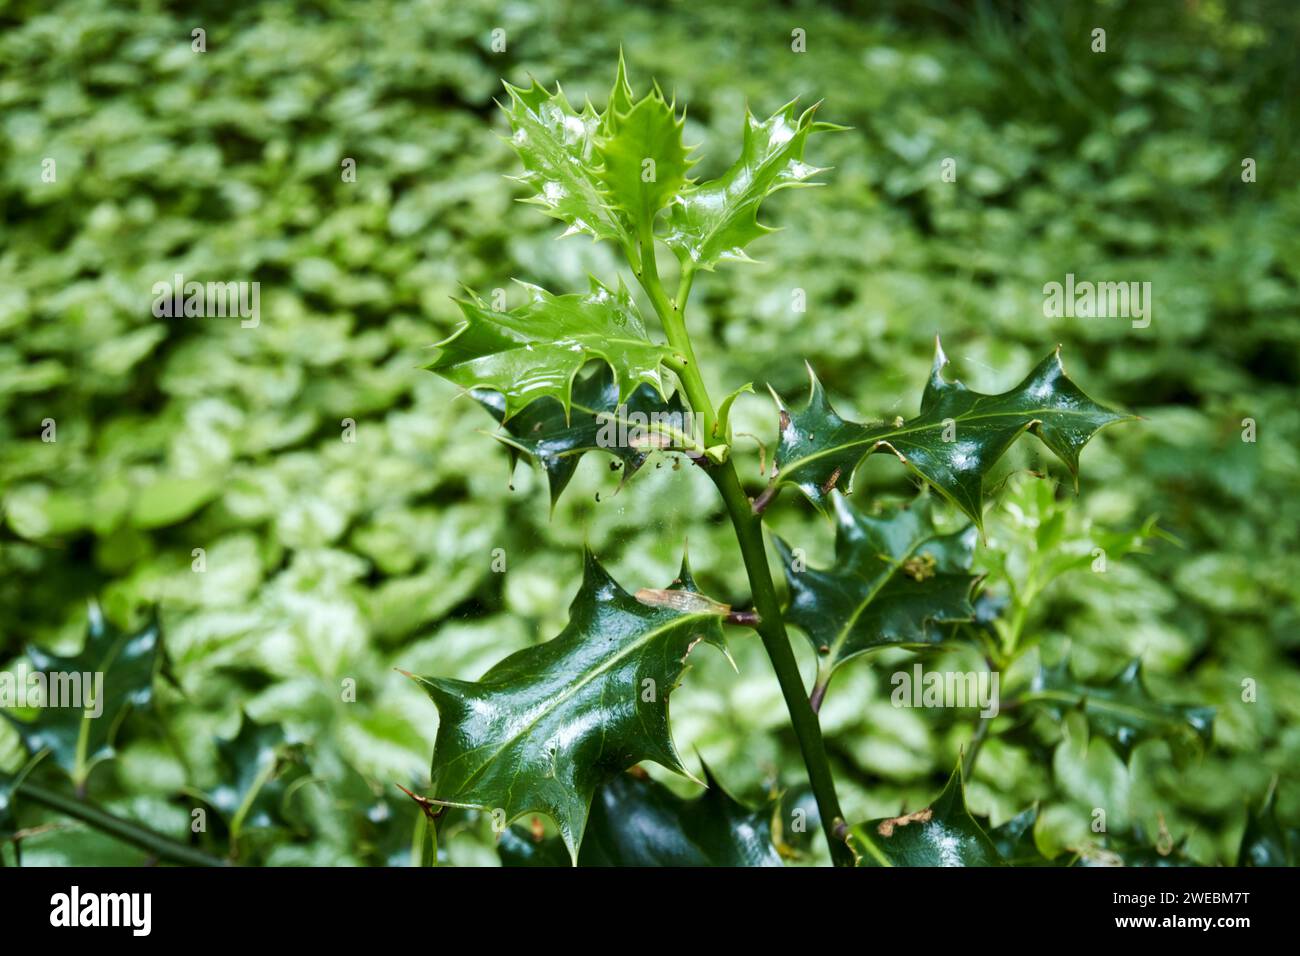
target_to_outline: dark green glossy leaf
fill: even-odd
[[[929,807],[903,816],[870,821],[849,828],[849,844],[857,859],[857,866],[929,866],[934,867],[997,866],[1004,863],[994,844],[966,808],[961,771],[958,765],[940,795]]]
[[[782,866],[781,860],[772,841],[770,808],[752,812],[730,797],[706,769],[707,790],[695,799],[684,799],[650,778],[629,773],[617,775],[597,790],[578,861],[579,866]],[[569,860],[560,839],[538,840],[516,825],[503,833],[499,850],[506,865],[568,865]]]
[[[836,524],[835,565],[827,570],[800,567],[790,546],[779,538],[775,541],[785,569],[791,599],[784,618],[806,634],[824,661],[822,667],[832,670],[856,655],[885,646],[911,647],[939,643],[945,636],[940,624],[971,620],[975,613],[968,596],[977,577],[969,573],[977,536],[974,526],[944,535],[934,529],[931,497],[923,494],[908,506],[890,506],[876,516],[863,514],[840,493],[832,493],[831,506]]]
[[[574,382],[570,415],[566,418],[562,405],[550,398],[534,402],[504,423],[505,401],[499,393],[475,389],[471,394],[504,426],[506,434],[497,437],[512,450],[512,463],[522,453],[541,466],[547,475],[552,505],[556,503],[574,473],[583,454],[593,450],[605,451],[623,463],[623,482],[631,478],[655,449],[666,443],[663,435],[638,427],[641,415],[648,421],[668,421],[680,430],[690,422],[688,411],[676,391],[665,403],[653,387],[642,384],[623,403],[609,367],[600,364],[593,372],[581,376]],[[618,424],[630,422],[631,426],[619,433]]]
[[[1067,859],[1063,858],[1057,863],[1043,856],[1034,839],[1034,828],[1038,818],[1038,807],[1035,805],[1011,818],[999,826],[988,830],[988,834],[999,854],[1007,865],[1020,867],[1064,865]]]
[[[1158,701],[1150,695],[1142,678],[1140,660],[1136,659],[1108,681],[1091,684],[1079,681],[1070,674],[1068,658],[1050,667],[1041,665],[1028,692],[1021,698],[1026,705],[1044,707],[1058,720],[1063,719],[1068,711],[1080,709],[1085,713],[1090,729],[1106,738],[1125,760],[1143,740],[1167,739],[1177,756],[1208,745],[1212,738],[1214,707],[1179,705]]]
[[[75,680],[74,684],[63,684],[64,688],[80,687],[88,699],[96,694],[96,684],[102,679],[102,700],[90,700],[91,707],[40,707],[32,720],[21,720],[2,709],[32,755],[47,749],[60,768],[83,779],[94,764],[111,756],[118,729],[132,710],[149,708],[153,702],[154,680],[164,666],[161,627],[155,610],[140,629],[129,632],[120,631],[107,621],[97,605],[91,606],[85,643],[78,654],[64,658],[31,646],[27,655],[34,672],[46,673],[51,695],[55,694],[53,674],[60,680]]]
[[[1238,855],[1237,865],[1256,867],[1287,867],[1296,865],[1297,853],[1300,848],[1300,833],[1294,830],[1288,831],[1282,827],[1276,816],[1276,787],[1271,787],[1262,806],[1256,811],[1248,814]]]
[[[1072,474],[1077,472],[1079,452],[1099,429],[1129,417],[1095,404],[1065,374],[1058,351],[1046,358],[1015,389],[995,395],[980,394],[942,377],[947,358],[936,341],[936,356],[917,418],[870,426],[846,421],[833,411],[817,378],[811,374],[810,400],[799,412],[783,408],[775,484],[795,484],[818,508],[826,509],[830,493],[843,481],[849,485],[854,471],[865,457],[882,449],[890,452],[981,526],[985,476],[1015,440],[1028,429],[1064,462]]]
[[[222,815],[233,832],[237,833],[286,825],[285,804],[289,785],[305,772],[295,758],[298,748],[279,724],[260,724],[244,715],[238,734],[234,738],[217,741],[221,781],[206,794],[209,801]]]
[[[557,836],[545,836],[539,829],[535,833],[517,823],[505,828],[500,834],[497,845],[497,851],[503,866],[510,867],[569,867],[574,864],[562,839]],[[592,808],[599,804],[601,792],[598,788]],[[579,851],[578,866],[584,865],[583,850]],[[589,834],[595,816],[594,811],[588,825]]]
[[[721,261],[751,261],[744,248],[753,240],[773,230],[756,219],[762,202],[773,193],[786,188],[814,185],[807,180],[823,170],[802,162],[808,137],[813,133],[838,129],[836,125],[814,121],[816,105],[798,114],[793,101],[762,121],[746,110],[741,154],[732,167],[716,179],[686,188],[672,208],[664,241],[686,267],[712,270]]]
[[[554,819],[573,860],[577,858],[594,791],[603,779],[646,759],[685,773],[669,732],[668,698],[686,669],[685,657],[700,639],[724,648],[721,620],[726,608],[699,595],[686,569],[668,592],[652,592],[659,597],[675,594],[681,601],[644,603],[623,590],[587,552],[582,585],[571,606],[569,624],[555,639],[506,657],[476,682],[433,677],[416,677],[439,709],[440,719],[431,774],[434,800],[445,804],[504,811],[503,825],[529,812],[541,812]]]
[[[506,313],[493,310],[477,296],[457,301],[466,319],[451,336],[437,344],[441,351],[428,368],[465,389],[489,389],[502,394],[507,421],[531,402],[546,398],[555,399],[568,414],[574,380],[586,362],[599,359],[609,365],[623,401],[640,385],[649,384],[661,396],[666,394],[661,364],[674,354],[671,348],[650,342],[641,317],[625,285],[611,291],[593,277],[589,293],[556,296],[536,286],[524,284],[529,302]]]
[[[821,817],[814,793],[809,785],[803,784],[788,788],[779,797],[773,819],[773,841],[777,848],[779,855],[786,859],[802,859],[811,852],[815,838],[821,831]]]

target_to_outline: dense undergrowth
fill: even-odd
[[[584,460],[552,516],[544,474],[509,464],[476,405],[419,367],[460,317],[450,297],[523,280],[569,290],[616,266],[608,250],[516,208],[501,176],[518,172],[493,103],[499,80],[563,79],[571,99],[602,99],[620,45],[635,76],[657,76],[691,106],[685,134],[718,163],[739,145],[735,120],[746,101],[764,116],[796,94],[853,128],[818,145],[829,184],[767,210],[786,231],[754,248],[760,265],[717,272],[692,304],[696,347],[718,396],[750,380],[791,396],[806,387],[807,357],[846,418],[912,416],[937,334],[966,384],[998,392],[1060,342],[1071,374],[1095,396],[1145,419],[1097,439],[1084,462],[1085,495],[1041,493],[1051,457],[1028,444],[1011,454],[976,562],[995,598],[1035,581],[1017,631],[1049,663],[1068,649],[1080,678],[1106,677],[1139,656],[1153,695],[1215,707],[1213,745],[1188,761],[1157,740],[1126,753],[1064,721],[999,718],[965,787],[972,810],[997,825],[1037,802],[1036,846],[1051,853],[1087,845],[1091,808],[1109,806],[1112,832],[1167,838],[1191,861],[1235,863],[1247,814],[1275,784],[1280,819],[1300,824],[1297,499],[1300,194],[1295,175],[1296,15],[1284,4],[1199,4],[1165,15],[1148,4],[1016,4],[1013,13],[957,3],[921,13],[764,6],[367,3],[261,3],[203,14],[135,13],[92,2],[21,4],[0,13],[0,448],[0,665],[12,669],[29,645],[74,654],[96,597],[110,622],[129,629],[158,604],[168,666],[117,733],[112,759],[44,758],[28,779],[65,786],[68,772],[101,805],[186,840],[196,806],[220,819],[198,843],[224,849],[233,828],[241,863],[409,863],[419,812],[392,784],[422,788],[437,719],[423,693],[393,669],[476,678],[495,660],[562,629],[587,544],[619,581],[658,587],[676,573],[686,536],[696,577],[709,594],[742,597],[746,584],[705,476],[667,459],[646,466],[627,489],[598,455]],[[876,819],[922,805],[942,787],[972,733],[971,715],[893,708],[885,672],[847,662],[821,715],[848,819]],[[732,642],[738,670],[704,654],[673,702],[674,738],[751,808],[802,779],[775,682],[755,642]],[[148,855],[21,799],[0,807],[0,835],[24,828],[23,862],[132,863]],[[262,324],[255,334],[228,320],[155,320],[148,308],[152,283],[171,274],[260,280]],[[1044,317],[1042,286],[1071,274],[1152,282],[1153,322]],[[497,861],[490,821],[465,813],[440,830],[439,855],[454,863]],[[770,525],[818,566],[832,553],[832,529],[807,506],[787,503]],[[774,450],[778,424],[768,397],[744,395],[735,406],[734,427]],[[913,490],[899,469],[872,460],[858,474],[856,495],[900,499]],[[1090,574],[1094,542],[1144,530],[1143,545]],[[0,770],[14,772],[28,761],[20,734],[0,722]],[[825,845],[782,834],[789,859],[824,859]],[[281,772],[245,806],[253,778],[272,753]],[[1049,528],[1051,550],[1080,559],[1059,577],[1043,545]],[[1093,25],[1108,29],[1108,53],[1086,52]],[[194,25],[207,28],[208,53],[190,52]],[[806,29],[809,54],[790,52],[793,28]],[[957,184],[935,175],[946,157],[956,158]],[[342,158],[356,159],[356,183],[340,180]],[[43,158],[57,160],[57,182],[41,182]],[[1241,182],[1244,157],[1256,160],[1258,181]],[[507,30],[507,52],[490,51],[496,27]],[[57,442],[40,441],[45,419],[57,422]],[[342,420],[354,420],[356,443],[340,441]],[[651,772],[684,795],[699,789]]]

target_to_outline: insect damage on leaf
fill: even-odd
[[[930,821],[933,815],[933,809],[927,808],[926,809],[898,817],[885,820],[879,823],[876,828],[877,832],[883,837],[892,837],[895,827],[904,826],[914,822],[924,823]]]
[[[827,510],[829,496],[843,477],[849,479],[865,457],[887,450],[981,527],[985,477],[1019,435],[1031,430],[1076,476],[1080,449],[1103,427],[1132,418],[1096,404],[1065,375],[1058,350],[1039,363],[1014,389],[998,394],[983,394],[944,379],[942,371],[948,361],[937,341],[931,376],[923,394],[919,415],[902,423],[867,425],[846,421],[835,412],[810,367],[810,397],[802,409],[791,410],[780,404],[782,425],[774,486],[794,484],[820,509]]]
[[[431,775],[435,802],[504,811],[506,823],[534,811],[554,818],[571,857],[577,859],[594,790],[608,776],[647,759],[688,775],[669,733],[668,697],[685,673],[687,652],[700,640],[725,648],[720,617],[715,609],[687,611],[643,604],[618,585],[588,551],[582,584],[571,606],[569,623],[555,639],[508,656],[475,682],[433,677],[416,678],[437,706],[440,716]],[[694,591],[688,568],[684,566],[678,586]]]
[[[939,796],[927,808],[895,817],[871,821],[850,827],[847,838],[859,867],[892,866],[936,866],[951,867],[1004,865],[1004,861],[990,838],[971,815],[966,805],[960,762]]]

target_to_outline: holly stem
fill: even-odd
[[[144,850],[158,859],[181,865],[210,867],[228,865],[227,862],[181,843],[131,821],[116,816],[96,806],[62,793],[45,788],[29,781],[24,781],[17,786],[16,794],[64,815],[78,820],[121,841]]]
[[[731,461],[709,471],[724,500],[740,547],[752,593],[754,606],[762,619],[757,629],[776,674],[804,760],[833,861],[836,866],[853,866],[853,855],[843,838],[845,823],[839,804],[818,718],[812,707],[783,622],[780,605],[771,576],[759,516],[755,516]]]
[[[771,575],[760,519],[744,490],[731,458],[706,469],[725,503],[744,562],[756,611],[761,619],[757,629],[777,677],[809,777],[834,865],[853,866],[853,855],[843,837],[846,829],[817,716],[812,707],[783,622],[780,605]],[[712,434],[717,415],[702,377],[685,324],[684,311],[694,272],[688,267],[683,270],[675,302],[665,294],[657,269],[653,237],[648,227],[641,230],[641,269],[637,277],[656,310],[670,345],[685,359],[676,373],[693,410],[704,415],[706,434]]]

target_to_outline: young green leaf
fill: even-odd
[[[442,350],[428,368],[466,389],[491,389],[504,397],[504,417],[507,421],[531,402],[545,398],[557,400],[568,417],[573,384],[578,372],[588,361],[603,360],[612,370],[620,401],[626,400],[639,385],[648,384],[662,397],[666,391],[660,364],[673,357],[673,349],[650,342],[642,319],[626,287],[620,283],[616,291],[606,287],[593,277],[589,293],[556,296],[536,286],[522,284],[529,294],[528,303],[508,312],[496,312],[476,296],[457,301],[466,319],[451,336],[437,344]]]
[[[889,506],[878,516],[865,515],[838,493],[832,493],[831,506],[836,524],[835,565],[825,571],[802,566],[787,543],[777,537],[775,545],[785,567],[791,599],[784,618],[805,633],[822,659],[821,669],[830,672],[854,656],[885,646],[911,647],[939,643],[945,636],[939,625],[973,619],[974,611],[969,599],[976,577],[969,573],[977,535],[973,526],[942,535],[934,527],[931,497],[923,494],[908,506]]]
[[[595,141],[602,121],[589,102],[580,113],[572,108],[558,85],[552,94],[535,80],[527,89],[505,84],[509,100],[502,105],[513,131],[510,141],[524,165],[526,173],[518,179],[536,191],[525,201],[568,225],[565,235],[586,234],[598,240],[614,240],[628,250],[635,248],[635,236],[629,233],[610,204],[599,176]]]
[[[595,788],[608,776],[647,759],[686,774],[669,732],[668,697],[686,670],[686,655],[701,640],[724,648],[720,614],[711,609],[684,613],[660,603],[645,605],[623,590],[587,552],[582,585],[571,606],[569,624],[556,638],[506,657],[476,682],[433,677],[415,677],[437,706],[440,716],[431,774],[434,801],[455,806],[470,806],[504,814],[503,825],[526,813],[539,812],[554,818],[571,858],[576,861]],[[674,587],[698,594],[686,566]]]
[[[786,188],[815,185],[807,181],[823,169],[802,162],[807,139],[812,133],[842,129],[834,124],[814,121],[816,104],[798,115],[793,101],[762,121],[746,110],[741,154],[732,167],[716,179],[684,189],[671,211],[664,240],[685,267],[711,270],[721,261],[752,261],[744,249],[750,242],[774,230],[758,222],[757,217],[762,202],[773,193]]]
[[[670,204],[687,183],[691,161],[682,140],[683,118],[678,117],[657,86],[639,101],[635,101],[620,57],[618,76],[597,137],[597,153],[601,163],[597,176],[605,189],[607,202],[617,209],[627,230],[635,236],[650,228],[659,212]]]
[[[971,391],[959,382],[946,382],[941,371],[948,361],[937,341],[935,359],[917,418],[890,424],[866,425],[845,421],[833,411],[816,376],[811,373],[811,394],[805,407],[794,413],[783,406],[775,485],[794,484],[817,506],[825,511],[830,493],[842,481],[849,485],[854,471],[865,457],[882,449],[889,451],[965,513],[982,529],[984,478],[1009,447],[1026,429],[1033,433],[1077,475],[1079,452],[1102,427],[1130,418],[1095,403],[1065,376],[1058,350],[1046,358],[1015,388],[993,396]]]
[[[870,821],[850,828],[848,840],[860,867],[888,866],[931,867],[997,866],[1004,863],[994,844],[967,810],[960,764],[953,772],[943,791],[928,808],[898,817]]]
[[[1166,739],[1178,756],[1191,748],[1202,748],[1210,743],[1215,712],[1213,707],[1176,705],[1158,701],[1150,695],[1142,678],[1140,659],[1134,660],[1110,680],[1099,683],[1083,683],[1071,675],[1067,658],[1050,667],[1041,665],[1023,699],[1024,705],[1045,707],[1056,719],[1063,719],[1068,711],[1078,709],[1084,712],[1091,730],[1104,736],[1126,760],[1134,747],[1145,740]]]
[[[578,860],[578,866],[782,866],[782,862],[772,842],[770,809],[751,811],[729,796],[705,767],[708,789],[695,799],[683,799],[651,778],[628,773],[617,775],[597,790]],[[511,866],[568,865],[568,857],[559,839],[537,840],[516,826],[504,831],[498,849],[504,863]]]
[[[156,610],[138,631],[121,632],[106,620],[97,604],[91,606],[84,646],[77,655],[66,657],[50,654],[36,647],[29,648],[28,657],[34,671],[46,674],[52,706],[43,706],[34,720],[25,721],[3,711],[32,755],[48,749],[55,763],[81,782],[96,763],[111,756],[119,727],[133,709],[145,709],[152,705],[154,679],[163,668],[162,635]],[[52,696],[79,686],[82,698],[69,707]]]
[[[547,475],[553,507],[572,477],[583,454],[594,449],[610,453],[623,463],[623,483],[630,479],[656,449],[685,449],[670,432],[689,433],[689,413],[676,392],[665,403],[653,387],[643,384],[622,402],[611,370],[603,364],[589,374],[580,375],[573,385],[570,414],[566,417],[563,407],[552,398],[533,402],[508,421],[504,421],[505,398],[497,392],[477,389],[470,392],[504,427],[506,434],[496,437],[511,450],[512,463],[523,454],[541,466]],[[650,428],[652,422],[659,422],[662,427]]]

